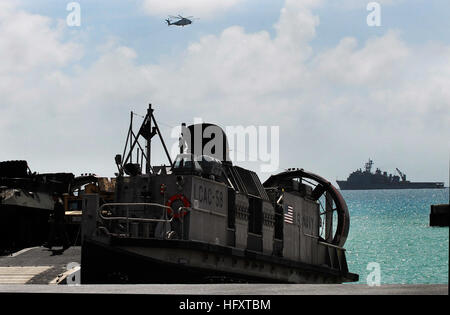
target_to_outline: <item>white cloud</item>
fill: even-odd
[[[276,23],[275,28],[277,32],[276,41],[275,45],[291,50],[291,54],[296,52],[304,57],[308,57],[311,51],[308,45],[309,40],[313,39],[316,34],[316,28],[319,24],[319,18],[312,13],[311,9],[320,5],[321,1],[315,0],[305,0],[301,1],[291,0],[287,0],[284,7],[282,8],[279,21]]]
[[[7,5],[3,3],[0,9],[1,13],[0,17],[1,21],[0,32],[0,58],[2,61],[0,64],[0,74],[8,73],[9,75],[17,72],[24,73],[39,67],[60,67],[65,65],[69,61],[79,57],[82,53],[79,46],[73,43],[65,43],[61,41],[63,30],[62,23],[53,28],[51,19],[43,16],[30,14],[26,12],[16,9],[11,5]]]
[[[372,86],[383,85],[386,80],[391,79],[397,75],[401,74],[401,70],[405,68],[408,57],[411,53],[407,46],[399,37],[398,33],[389,31],[384,36],[368,40],[364,47],[358,49],[358,44],[355,38],[348,37],[341,40],[337,46],[323,53],[315,58],[314,65],[320,73],[321,78],[325,78],[336,84],[350,84],[356,86]]]
[[[39,113],[48,109],[48,105],[43,102],[42,96],[48,93],[51,94],[56,91],[57,86],[46,85],[47,78],[60,69],[78,60],[82,55],[82,47],[74,42],[64,42],[63,37],[64,31],[62,21],[54,21],[47,17],[28,13],[18,8],[18,2],[1,2],[0,8],[0,121],[5,144],[14,143],[15,137],[13,131],[22,119],[30,117],[33,121],[39,117]]]
[[[181,14],[184,16],[194,15],[197,17],[207,18],[224,11],[228,10],[243,0],[169,0],[165,1],[157,0],[143,0],[143,7],[146,13],[152,16],[171,15],[176,15]]]

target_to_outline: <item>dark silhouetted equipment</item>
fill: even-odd
[[[115,161],[118,168],[113,201],[101,204],[95,194],[85,195],[83,202],[81,281],[85,284],[94,283],[190,283],[233,282],[286,283],[337,283],[357,281],[359,276],[348,271],[344,245],[348,235],[350,220],[346,203],[339,192],[330,182],[319,176],[301,169],[292,169],[272,176],[263,184],[255,172],[233,164],[229,157],[228,141],[223,129],[214,124],[205,123],[191,125],[181,124],[178,155],[172,162],[150,105],[137,134],[133,130],[133,113],[123,155],[116,155]],[[169,165],[154,166],[150,164],[151,139],[158,134]]]

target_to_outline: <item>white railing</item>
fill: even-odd
[[[173,211],[171,207],[156,203],[106,203],[101,206],[98,210],[98,214],[101,219],[105,221],[126,221],[126,235],[130,237],[130,222],[153,223],[171,223],[174,219],[173,215],[170,219],[167,218],[167,214],[168,210]],[[163,213],[162,214],[163,219],[150,218],[134,217],[130,217],[130,206],[133,207],[139,206],[144,207],[157,207],[162,208]],[[127,207],[125,216],[104,216],[103,211],[108,207]],[[178,213],[182,213],[182,211],[189,212],[191,208],[182,207],[178,207]],[[183,216],[181,216],[182,228],[182,232],[184,227]],[[137,211],[135,210],[131,210],[134,216]],[[104,227],[109,234],[114,234],[109,231]]]

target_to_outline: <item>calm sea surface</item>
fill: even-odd
[[[366,283],[368,276],[373,269],[367,271],[368,263],[373,262],[379,263],[381,272],[381,284],[415,284],[448,283],[449,257],[449,227],[429,227],[430,205],[434,204],[449,203],[449,188],[445,189],[387,190],[341,191],[347,203],[350,214],[350,231],[346,244],[348,265],[350,271],[360,275],[360,283]]]

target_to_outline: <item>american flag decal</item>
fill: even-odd
[[[289,224],[293,224],[294,222],[294,208],[292,206],[288,205],[287,206],[285,209],[284,218],[284,222]]]

